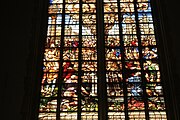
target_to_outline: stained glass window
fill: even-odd
[[[41,92],[38,118],[41,120],[98,120],[102,114],[98,114],[105,109],[106,113],[104,116],[109,120],[167,120],[163,84],[161,78],[161,67],[159,63],[157,39],[155,32],[151,4],[151,0],[49,0],[48,13],[48,17],[47,36],[45,42],[45,47],[43,61],[43,75],[41,85]],[[104,104],[104,108],[97,106],[100,106],[102,98],[100,99],[101,94],[106,94],[105,100],[107,104]],[[98,92],[101,87],[105,87],[105,91]],[[104,67],[100,66],[99,61],[104,62]],[[102,70],[106,74],[100,74]],[[100,79],[102,75],[106,79]],[[99,83],[106,83],[103,85],[97,83]],[[97,45],[102,42],[104,44]],[[104,56],[102,58],[98,56]]]

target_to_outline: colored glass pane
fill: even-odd
[[[98,119],[103,108],[99,108],[101,101],[99,101],[100,94],[106,94],[106,110],[108,120],[132,120],[136,119],[147,120],[167,120],[166,113],[166,108],[160,69],[158,49],[155,31],[152,9],[150,0],[101,0],[100,2],[95,0],[49,0],[48,15],[47,36],[46,36],[42,70],[43,74],[40,88],[39,120],[56,120],[60,119],[65,120],[98,120]],[[106,88],[104,93],[99,93],[99,82],[104,83]],[[100,73],[102,67],[98,65],[101,60],[104,64],[104,70],[105,74]],[[101,52],[104,56],[104,58],[100,58]],[[100,79],[102,75],[106,79]],[[102,9],[97,8],[102,7]]]

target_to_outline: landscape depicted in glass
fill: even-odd
[[[104,108],[98,108],[99,102],[98,81],[104,81],[106,84],[106,91],[104,91],[107,95],[107,106],[107,116],[108,120],[167,120],[165,103],[158,54],[157,39],[155,33],[151,4],[151,0],[102,0],[101,6],[97,6],[97,0],[50,0],[48,8],[48,18],[47,37],[45,43],[45,47],[43,61],[43,76],[41,84],[41,92],[38,119],[43,120],[98,120],[98,112]],[[105,60],[100,60],[105,63],[105,80],[98,79],[98,64],[97,62],[99,58],[97,52],[100,48],[97,47],[98,41],[104,41],[104,46]],[[103,18],[100,19],[104,26],[99,26],[97,18],[99,14],[103,14]],[[102,27],[104,31],[102,34],[97,32],[97,27]],[[99,7],[103,7],[101,13],[96,12]],[[99,35],[103,35],[103,39],[98,39]]]

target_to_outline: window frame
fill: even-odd
[[[30,44],[31,47],[29,56],[28,60],[28,71],[27,76],[25,79],[25,93],[23,109],[23,116],[24,120],[32,120],[32,119],[36,120],[38,115],[38,108],[37,103],[38,105],[40,93],[36,91],[40,91],[40,87],[42,75],[41,69],[40,69],[43,64],[43,59],[44,41],[46,37],[47,20],[44,20],[48,18],[47,11],[48,1],[39,0],[35,2],[34,3],[34,12],[32,26],[32,31],[31,35],[32,41]],[[174,83],[173,85],[174,78],[172,74],[171,62],[168,54],[170,54],[166,48],[167,48],[167,41],[169,37],[167,33],[167,28],[165,25],[165,13],[163,13],[164,8],[163,7],[165,6],[162,1],[156,0],[151,0],[153,5],[152,8],[153,16],[155,27],[155,33],[158,38],[159,41],[156,42],[160,44],[158,45],[160,49],[159,53],[160,59],[160,63],[161,69],[162,77],[164,84],[164,94],[167,110],[167,116],[169,120],[173,119],[178,120],[179,116],[178,115],[178,110],[176,106],[177,104],[175,96]],[[98,119],[103,120],[104,120],[104,114],[107,114],[107,112],[104,108],[99,114],[100,118]],[[102,85],[102,86],[103,87],[99,88],[99,92],[102,93],[103,89],[104,89],[106,85]],[[101,66],[105,66],[104,63],[100,62],[100,59],[97,65]],[[97,27],[99,33],[103,31],[102,27]],[[96,12],[102,15],[98,17],[102,17],[103,14],[100,13],[102,8],[101,8]],[[102,103],[99,107],[104,106],[102,105],[107,103],[102,99]],[[106,97],[106,94],[99,94],[102,98]],[[105,56],[99,53],[99,57],[105,58]],[[97,38],[102,39],[103,34]],[[100,46],[102,43],[100,42],[96,45]],[[104,79],[106,78],[102,76],[102,77],[98,79]],[[101,4],[99,1],[97,4]],[[104,68],[101,69],[103,73],[102,69],[106,69]],[[101,84],[105,84],[103,83],[98,83]],[[104,49],[103,47],[100,48]],[[170,103],[172,104],[167,104]]]

